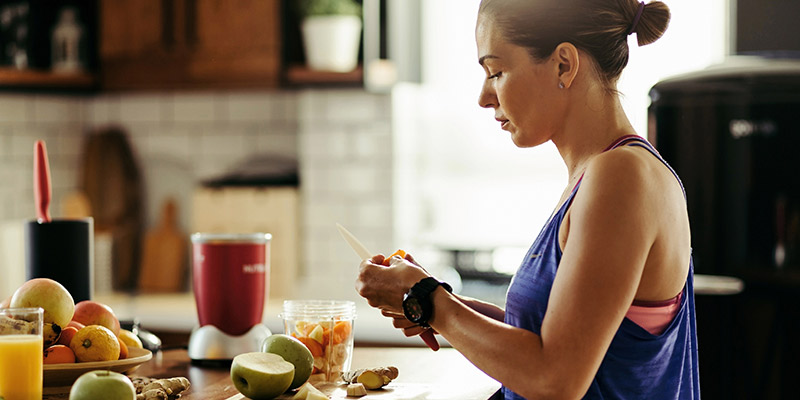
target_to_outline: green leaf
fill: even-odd
[[[362,7],[359,3],[354,0],[294,0],[299,14],[302,18],[311,16],[334,15],[351,15],[360,16]]]

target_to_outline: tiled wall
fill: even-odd
[[[338,235],[334,222],[345,224],[374,251],[392,251],[392,150],[391,101],[389,96],[370,94],[358,89],[286,91],[134,94],[106,94],[88,97],[1,94],[0,99],[0,221],[6,222],[34,217],[32,186],[33,142],[43,138],[47,144],[52,173],[54,216],[59,216],[58,205],[65,195],[77,186],[84,137],[107,125],[121,126],[127,133],[143,174],[147,191],[148,222],[151,226],[158,216],[158,207],[166,196],[178,198],[181,228],[191,230],[190,211],[191,190],[201,181],[218,176],[248,157],[269,154],[298,156],[300,164],[302,214],[301,269],[309,279],[308,296],[318,295],[350,297],[358,260]],[[324,289],[314,282],[325,282]]]

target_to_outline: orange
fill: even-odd
[[[406,255],[405,251],[399,248],[396,252],[389,256],[385,258],[382,264],[382,265],[387,266],[391,265],[390,264],[390,259],[394,256],[398,256],[404,259]]]
[[[45,349],[43,353],[43,363],[46,364],[75,363],[76,359],[74,352],[68,347],[60,344],[56,344],[58,345],[53,345]]]
[[[304,337],[298,337],[298,341],[299,340],[309,349],[314,357],[318,357],[323,355],[324,353],[322,346],[316,341],[310,338]]]
[[[333,338],[334,344],[338,344],[343,342],[347,340],[351,333],[352,329],[351,325],[349,321],[338,321],[335,325],[333,331]]]
[[[118,337],[119,344],[120,348],[120,352],[119,357],[120,360],[128,358],[129,352],[128,348],[124,341],[120,338]]]
[[[119,338],[126,344],[128,348],[134,347],[139,348],[143,348],[143,345],[140,339],[134,334],[130,331],[125,329],[121,329],[119,334]]]
[[[81,329],[75,334],[70,343],[70,348],[74,351],[76,358],[79,362],[102,361],[109,361],[118,360],[120,355],[120,342],[113,332],[107,328],[99,325],[90,325]]]
[[[77,333],[79,329],[73,326],[68,326],[61,331],[57,344],[60,344],[69,347],[72,337]]]

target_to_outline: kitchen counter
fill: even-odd
[[[354,351],[352,369],[392,365],[399,369],[399,376],[382,390],[369,391],[364,400],[396,400],[433,399],[486,400],[499,389],[500,384],[479,370],[458,352],[451,348],[444,348],[436,352],[422,348],[355,347]],[[190,389],[182,394],[181,400],[234,400],[245,399],[234,387],[231,381],[228,367],[212,368],[195,366],[190,363],[186,350],[174,349],[156,353],[152,359],[138,368],[130,375],[162,378],[180,376],[188,377],[191,384]],[[316,383],[317,387],[332,399],[347,399],[344,385],[329,383]],[[69,388],[45,388],[44,400],[67,400]],[[292,394],[284,394],[277,399],[290,399]]]
[[[143,328],[156,332],[167,332],[187,334],[199,325],[195,302],[192,293],[134,295],[116,293],[95,296],[93,300],[109,305],[120,320],[138,320]],[[355,340],[357,344],[370,344],[424,347],[424,343],[418,338],[407,338],[398,330],[394,328],[389,320],[381,315],[379,311],[371,307],[364,300],[356,301]],[[263,323],[274,333],[284,333],[283,322],[278,316],[282,309],[283,299],[270,298],[267,302],[263,315]],[[449,346],[446,340],[439,335],[438,340],[444,346]]]

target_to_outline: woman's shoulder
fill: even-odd
[[[651,213],[656,209],[667,207],[674,201],[682,200],[683,196],[679,185],[671,173],[658,158],[645,149],[637,146],[623,146],[594,156],[587,166],[581,185],[580,193],[576,196],[575,203],[583,203],[582,208],[595,209],[604,205],[612,208],[623,207],[629,212]]]
[[[632,146],[624,146],[604,152],[593,157],[589,162],[586,169],[584,180],[588,183],[611,187],[623,186],[629,190],[638,189],[643,190],[652,185],[653,179],[658,178],[660,161],[653,156],[645,149]]]

